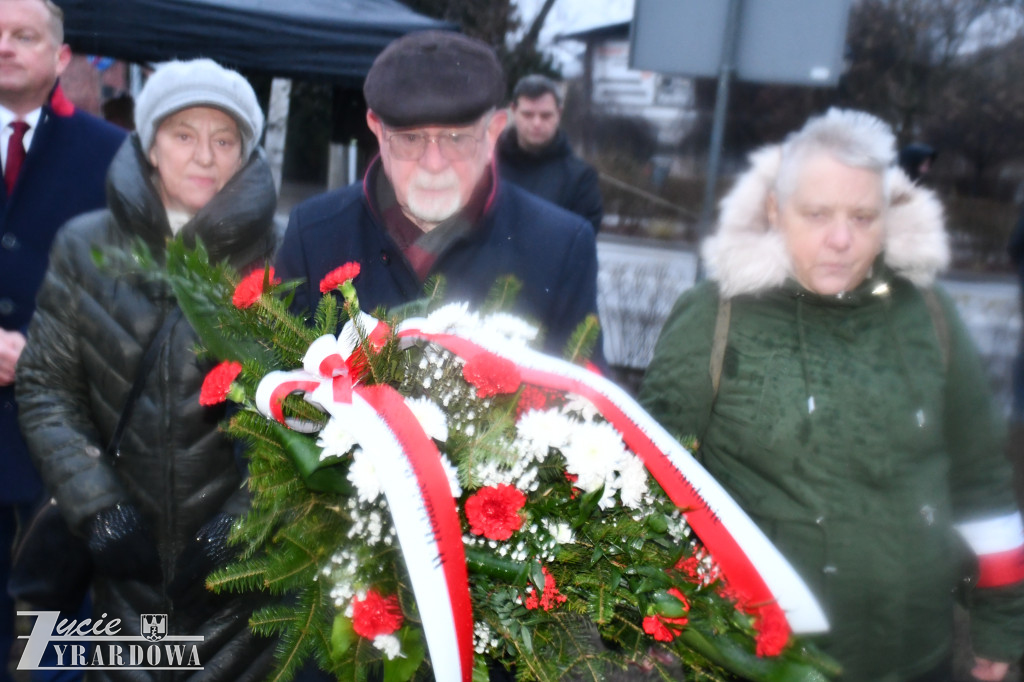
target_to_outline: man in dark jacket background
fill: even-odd
[[[1013,403],[1011,424],[1013,428],[1013,442],[1017,443],[1017,448],[1011,452],[1024,452],[1024,330],[1022,330],[1017,357],[1015,361],[1013,376]],[[1022,212],[1009,241],[1008,249],[1011,260],[1017,268],[1020,288],[1019,292],[1022,316],[1024,320],[1024,212]],[[1024,477],[1023,471],[1020,476]]]
[[[107,167],[126,133],[92,116],[78,111],[64,97],[56,83],[72,57],[69,47],[63,43],[62,11],[49,0],[0,0],[0,156],[6,181],[0,184],[0,585],[6,586],[10,567],[10,554],[19,512],[24,513],[41,492],[41,482],[30,461],[19,427],[14,392],[15,367],[25,343],[25,333],[35,307],[36,294],[46,269],[51,242],[58,228],[71,217],[102,206],[105,200],[104,183]],[[0,662],[5,664],[13,636],[13,606],[4,589],[0,598]],[[0,665],[0,680],[8,679],[5,665]]]
[[[522,77],[515,87],[511,105],[512,123],[502,135],[498,144],[499,173],[502,177],[555,204],[584,217],[592,224],[595,232],[600,229],[603,216],[602,200],[596,170],[573,153],[565,132],[561,130],[562,100],[557,84],[547,77],[535,74]]]
[[[596,310],[596,255],[594,231],[586,221],[497,178],[493,163],[494,148],[507,116],[499,107],[505,95],[504,75],[492,48],[477,40],[446,32],[420,32],[396,40],[377,58],[366,78],[367,124],[380,143],[380,156],[370,163],[362,185],[351,185],[308,200],[294,209],[276,262],[279,276],[304,279],[292,303],[297,310],[313,311],[321,295],[317,285],[328,272],[348,261],[360,262],[361,272],[355,282],[363,310],[400,304],[423,296],[424,281],[435,273],[446,277],[446,299],[481,304],[498,277],[512,274],[522,285],[515,310],[543,326],[548,351],[560,352],[578,324]]]

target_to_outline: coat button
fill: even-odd
[[[14,312],[15,308],[15,303],[9,298],[5,297],[0,299],[0,315],[10,315]]]
[[[19,246],[19,242],[16,236],[12,233],[8,232],[3,234],[0,238],[0,246],[8,250],[14,250]]]
[[[385,265],[389,265],[390,263],[390,256],[387,252],[382,250],[381,253],[381,260]]]

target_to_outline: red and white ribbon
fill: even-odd
[[[349,322],[337,338],[328,334],[314,341],[304,358],[304,370],[270,373],[261,381],[257,393],[257,406],[263,414],[304,429],[310,425],[302,422],[286,422],[280,406],[287,395],[298,392],[342,423],[364,450],[375,457],[377,469],[388,473],[379,479],[388,503],[424,629],[436,679],[446,682],[471,681],[473,664],[473,622],[467,570],[461,534],[461,525],[449,482],[438,451],[407,406],[404,397],[388,385],[365,386],[353,385],[353,366],[360,361],[360,333]],[[371,344],[385,340],[388,332],[384,324],[365,314],[357,322]]]
[[[1019,511],[1001,516],[958,524],[956,528],[979,558],[979,573],[977,586],[981,588],[1001,587],[1013,584],[1024,580],[1024,524]]]
[[[533,350],[489,332],[485,327],[459,330],[459,335],[431,332],[429,320],[411,318],[399,327],[398,336],[410,342],[418,338],[435,343],[466,360],[481,352],[489,352],[514,362],[518,367],[524,383],[576,394],[588,399],[619,432],[627,446],[641,458],[648,470],[676,505],[685,510],[688,522],[716,561],[727,581],[744,595],[750,603],[769,610],[779,609],[794,633],[822,632],[828,630],[828,621],[818,602],[795,570],[717,481],[668,433],[619,387],[596,374],[578,366]]]

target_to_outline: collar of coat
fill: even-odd
[[[501,160],[517,165],[528,165],[565,157],[570,155],[572,151],[566,134],[562,129],[558,129],[550,142],[541,149],[529,151],[519,146],[517,130],[514,125],[510,125],[499,138],[498,144]]]
[[[720,205],[719,221],[714,234],[704,242],[702,253],[710,278],[718,283],[721,295],[727,298],[764,291],[782,286],[792,274],[789,257],[779,233],[769,227],[766,210],[766,202],[780,166],[781,145],[773,145],[754,152],[750,157],[751,167],[739,177]],[[896,275],[905,277],[918,286],[931,286],[938,273],[949,264],[950,252],[941,203],[931,190],[914,184],[900,170],[892,169],[890,182],[891,194],[885,221],[882,260]]]
[[[226,259],[237,269],[269,254],[274,244],[274,215],[276,208],[276,193],[272,174],[261,149],[257,148],[249,160],[206,205],[180,229],[186,243],[193,246],[197,238],[202,241],[212,261]],[[132,134],[119,149],[111,163],[107,177],[107,195],[108,207],[121,229],[143,238],[157,254],[161,253],[167,240],[173,237],[167,215],[154,182],[154,170],[145,157],[136,134]]]

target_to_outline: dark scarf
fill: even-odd
[[[397,202],[393,186],[383,171],[383,166],[377,163],[371,181],[371,197],[389,235],[398,245],[420,282],[425,281],[433,266],[441,255],[459,240],[469,235],[484,214],[494,183],[490,166],[486,170],[484,176],[472,194],[468,203],[458,212],[426,233],[405,215]]]

